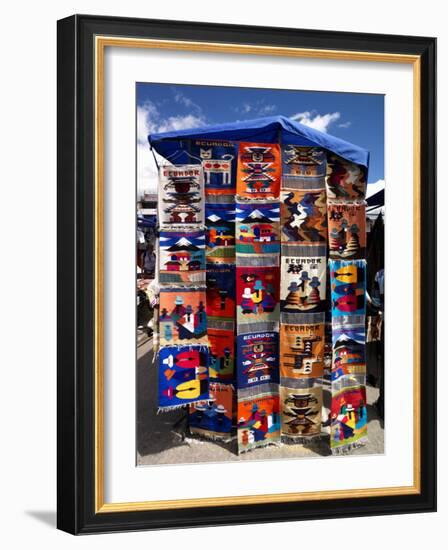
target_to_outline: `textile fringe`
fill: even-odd
[[[200,440],[218,442],[225,443],[229,443],[235,439],[236,439],[236,436],[230,434],[220,435],[216,433],[205,433],[206,431],[203,433],[192,431],[192,428],[189,428],[189,432],[188,437],[194,440]]]
[[[158,235],[161,232],[182,232],[184,233],[202,231],[206,231],[206,227],[204,223],[199,223],[195,224],[193,223],[191,224],[180,225],[174,224],[161,224],[158,228]]]
[[[280,319],[281,323],[286,324],[298,325],[309,324],[320,324],[325,322],[325,312],[308,312],[304,313],[300,312],[280,312]]]
[[[224,386],[225,387],[229,387],[232,391],[232,392],[236,390],[236,388],[233,382],[226,382],[218,379],[212,378],[210,376],[209,382],[210,384],[210,389],[214,389],[213,390],[217,389],[216,387],[220,388]],[[211,388],[212,384],[215,388]],[[204,400],[202,401],[206,401],[208,400]]]
[[[277,447],[281,447],[281,443],[278,441],[270,441],[263,444],[244,449],[239,449],[238,452],[239,455],[258,449],[265,448],[271,446]]]
[[[222,318],[218,318],[208,317],[207,320],[207,328],[209,329],[234,330],[234,320],[229,320]]]
[[[256,332],[279,332],[279,321],[271,321],[267,320],[267,321],[252,322],[244,323],[237,323],[237,335]]]
[[[190,280],[184,281],[180,278],[181,276],[180,272],[174,273],[160,273],[160,283],[164,285],[168,285],[172,286],[178,284],[188,288],[200,284],[206,284],[206,273],[204,269],[202,273],[193,273],[189,274]]]
[[[279,267],[279,254],[277,253],[270,255],[261,255],[257,256],[248,254],[246,255],[242,254],[237,251],[236,258],[236,263],[237,267]]]
[[[334,198],[330,198],[330,196],[327,200],[327,205],[334,206],[360,206],[367,205],[366,201],[362,199],[350,199]]]
[[[208,204],[234,204],[235,202],[235,196],[233,195],[225,195],[215,194],[210,192],[206,192],[205,195],[205,203]]]
[[[175,348],[179,350],[198,351],[204,353],[208,353],[210,348],[208,344],[196,344],[192,343],[186,344],[181,344],[171,343],[173,344],[159,345],[157,352],[161,350],[159,349],[166,348]]]
[[[281,248],[281,252],[282,256],[286,256],[309,257],[326,257],[327,251],[326,245],[317,244],[311,245],[294,244],[282,243]]]
[[[201,283],[191,283],[185,286],[185,283],[180,282],[173,284],[165,284],[161,286],[161,290],[165,292],[177,292],[175,291],[181,292],[182,290],[187,291],[198,290],[198,291],[202,290],[202,291],[206,290],[206,286],[205,282]]]
[[[159,406],[157,410],[157,414],[162,413],[173,411],[179,409],[186,409],[190,405],[195,405],[204,401],[204,399],[200,399],[202,400],[198,400],[191,402],[190,402],[183,404],[174,405],[166,407],[161,407]]]
[[[366,436],[354,442],[339,447],[335,447],[331,449],[332,454],[335,455],[343,455],[348,454],[354,450],[358,448],[364,447],[368,442],[368,437]]]
[[[292,176],[282,175],[282,191],[291,189],[300,190],[309,190],[307,189],[316,190],[325,189],[325,176],[318,176],[314,177],[300,178],[300,176]]]
[[[306,436],[299,436],[295,437],[290,435],[281,435],[281,443],[287,445],[292,445],[299,444],[305,447],[312,447],[315,443],[319,443],[328,440],[328,434],[324,433],[317,434]]]
[[[237,205],[238,203],[245,204],[263,204],[261,203],[270,204],[278,204],[279,202],[279,198],[271,197],[273,198],[265,197],[248,197],[237,195],[235,196],[236,202]]]

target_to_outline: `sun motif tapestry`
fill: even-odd
[[[278,144],[245,143],[241,142],[239,146],[236,191],[238,197],[245,198],[250,200],[262,198],[279,198],[279,194],[281,173],[281,165],[280,148]]]

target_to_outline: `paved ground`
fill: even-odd
[[[142,339],[138,348],[137,361],[137,441],[138,465],[154,465],[159,464],[238,461],[325,456],[329,455],[328,441],[308,448],[298,445],[283,445],[279,447],[272,446],[253,450],[240,456],[236,452],[236,441],[224,444],[183,437],[186,424],[185,410],[180,410],[157,414],[157,386],[156,367],[154,363],[150,340]],[[380,454],[384,452],[384,438],[383,421],[379,419],[375,409],[372,405],[378,397],[378,389],[371,387],[367,387],[367,403],[369,444],[356,450],[351,454]],[[324,393],[324,405],[328,411],[330,403],[330,393],[327,389]]]

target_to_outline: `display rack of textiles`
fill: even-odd
[[[366,243],[365,200],[368,154],[365,150],[282,117],[269,118],[148,136],[150,145],[169,162],[160,168],[159,195],[159,261],[160,295],[159,408],[163,410],[188,404],[189,431],[193,436],[226,443],[236,438],[237,453],[269,445],[327,443],[334,453],[346,452],[367,441],[365,369],[365,313]],[[324,387],[332,401],[325,425]],[[324,384],[326,373],[332,381]]]

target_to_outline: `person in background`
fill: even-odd
[[[379,389],[379,396],[374,405],[380,418],[384,418],[384,268],[380,268],[375,274],[371,297],[366,291],[368,310],[367,343],[375,346],[376,352],[377,371],[376,376],[376,385]]]

